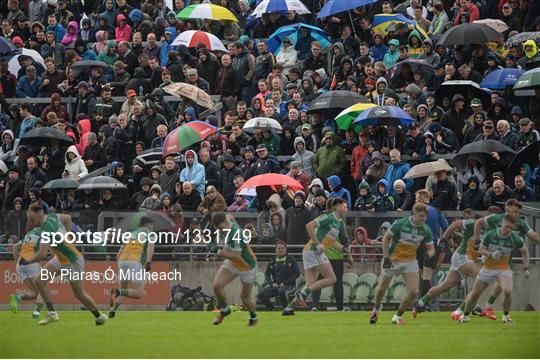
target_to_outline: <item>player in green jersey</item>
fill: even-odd
[[[375,324],[377,321],[378,313],[381,309],[381,302],[392,278],[401,274],[405,280],[407,292],[392,319],[392,323],[399,325],[405,324],[402,318],[403,313],[410,307],[419,290],[419,268],[416,253],[419,245],[423,242],[426,244],[427,253],[429,257],[435,256],[435,248],[433,242],[433,235],[431,229],[425,224],[428,214],[428,208],[426,204],[420,203],[416,203],[413,207],[412,216],[401,218],[395,221],[390,228],[385,234],[382,241],[383,258],[381,275],[375,293],[375,304],[370,316],[370,323]]]
[[[522,254],[525,278],[528,278],[529,254],[528,249],[524,244],[523,240],[514,230],[518,222],[518,218],[510,214],[505,214],[501,226],[488,231],[483,238],[479,249],[479,253],[486,257],[485,263],[479,272],[465,306],[465,311],[458,321],[463,322],[470,322],[470,314],[478,299],[485,290],[492,282],[496,280],[504,295],[503,308],[503,323],[513,324],[513,322],[509,315],[512,298],[513,278],[513,273],[510,267],[510,263],[511,255],[514,250],[519,250]]]
[[[294,307],[297,303],[307,308],[305,300],[311,292],[333,285],[336,281],[336,277],[332,267],[325,253],[326,250],[332,247],[349,257],[349,253],[348,240],[341,230],[343,220],[348,210],[347,203],[344,199],[338,198],[330,200],[332,212],[327,214],[322,215],[308,223],[306,227],[310,239],[304,248],[302,254],[306,283],[304,287],[298,292],[293,300],[283,311],[282,315],[287,316],[294,315]],[[319,274],[323,277],[319,280]]]
[[[505,204],[505,213],[503,214],[493,214],[482,218],[476,221],[474,232],[475,243],[479,244],[483,228],[488,227],[489,229],[502,226],[502,221],[505,214],[508,214],[515,216],[517,220],[515,231],[524,239],[526,237],[531,241],[540,244],[538,234],[529,225],[524,219],[520,218],[520,213],[523,205],[516,199],[508,199]],[[496,320],[496,316],[494,312],[493,306],[496,299],[501,293],[501,289],[498,284],[497,284],[493,290],[481,314],[479,315],[488,317],[492,320]]]
[[[144,294],[144,288],[145,284],[144,271],[150,271],[151,267],[151,262],[154,251],[154,243],[148,241],[147,236],[149,232],[153,229],[153,221],[150,217],[142,216],[139,222],[139,230],[131,232],[131,239],[127,243],[122,245],[117,255],[118,267],[118,276],[120,288],[114,288],[110,289],[110,302],[111,308],[108,315],[109,318],[114,318],[117,310],[122,303],[125,297],[136,299],[140,299]]]
[[[255,326],[258,322],[255,302],[251,295],[253,284],[256,280],[257,266],[257,259],[249,243],[251,239],[244,236],[244,232],[241,228],[234,220],[232,216],[228,217],[225,212],[218,212],[213,214],[212,219],[212,223],[219,232],[218,244],[223,242],[223,248],[217,252],[217,256],[224,259],[223,265],[219,268],[213,282],[213,289],[220,307],[220,311],[212,324],[219,325],[226,316],[230,315],[231,311],[227,302],[225,287],[237,277],[241,280],[241,288],[240,297],[244,305],[249,312],[248,326]]]

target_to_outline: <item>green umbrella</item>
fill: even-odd
[[[353,128],[358,132],[361,130],[362,126],[353,126],[353,122],[361,112],[368,109],[376,106],[375,104],[367,103],[357,103],[345,109],[339,114],[337,116],[335,120],[340,130],[346,131]]]
[[[540,67],[526,72],[520,77],[512,89],[516,90],[529,90],[531,89],[540,88]]]
[[[209,136],[217,132],[217,128],[203,121],[193,121],[178,127],[170,132],[165,139],[163,147],[163,157],[165,157],[169,154],[179,153],[192,145],[200,142],[204,140]]]

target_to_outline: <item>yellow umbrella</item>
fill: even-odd
[[[177,19],[192,19],[196,18],[200,19],[223,20],[228,20],[238,22],[238,20],[234,14],[229,10],[227,8],[212,4],[208,3],[204,3],[198,4],[191,5],[179,12],[176,16]]]

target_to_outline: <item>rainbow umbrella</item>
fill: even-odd
[[[193,121],[180,126],[169,133],[164,141],[163,150],[163,158],[170,154],[178,153],[192,145],[200,142],[204,140],[209,136],[217,132],[217,128],[205,122],[199,121]]]
[[[203,3],[201,4],[194,4],[189,6],[185,8],[176,15],[176,19],[193,19],[195,18],[200,19],[223,20],[227,20],[231,21],[238,22],[238,20],[234,14],[227,8],[209,3]]]
[[[363,111],[376,106],[375,104],[367,103],[357,103],[343,110],[335,119],[339,129],[345,131],[350,129],[353,122],[358,116]],[[355,126],[355,130],[359,131],[362,127]]]

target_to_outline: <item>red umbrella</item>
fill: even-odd
[[[246,189],[251,189],[256,188],[260,186],[271,186],[275,189],[280,186],[285,185],[294,190],[303,190],[304,188],[299,182],[292,178],[286,175],[279,174],[273,173],[269,173],[252,177],[245,182],[238,190],[239,191]]]
[[[217,132],[217,128],[205,122],[199,121],[192,121],[173,130],[168,134],[165,140],[163,148],[163,157],[166,157],[168,154],[180,152],[190,146],[204,140],[209,136]]]

